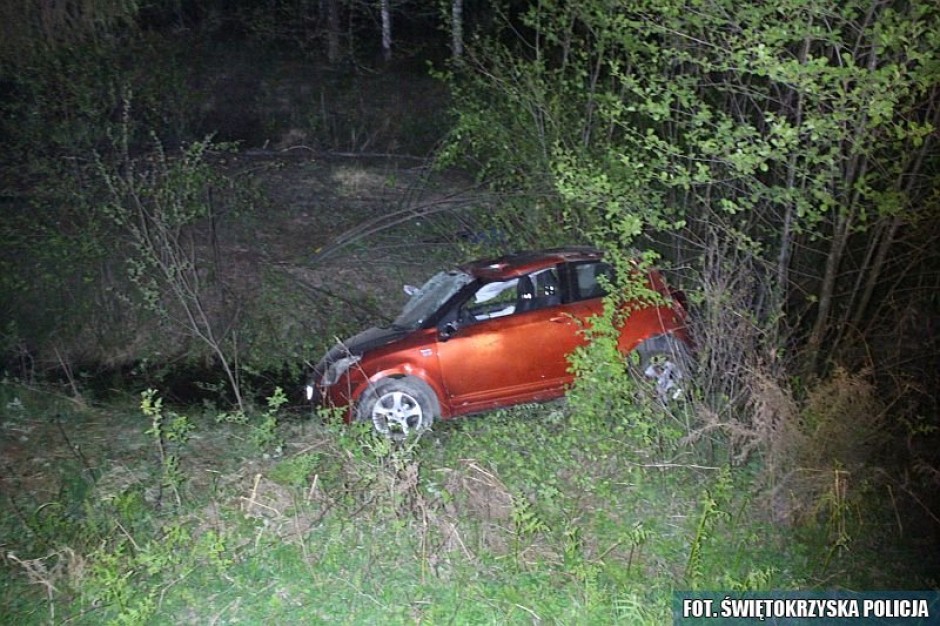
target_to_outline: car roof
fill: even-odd
[[[492,280],[507,279],[554,266],[560,263],[583,261],[595,261],[600,259],[603,253],[596,248],[584,246],[570,246],[540,250],[518,252],[490,259],[475,261],[462,266],[463,270],[476,277]]]

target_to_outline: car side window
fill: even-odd
[[[483,285],[459,308],[458,319],[463,323],[486,320],[529,311],[560,304],[561,300],[557,270],[553,267],[530,274],[504,281],[489,282]]]
[[[509,315],[515,312],[518,299],[518,291],[519,279],[515,278],[505,281],[500,281],[483,284],[461,307],[459,317],[462,322],[480,321]]]
[[[573,285],[573,300],[583,300],[607,296],[607,289],[604,285],[609,285],[614,281],[613,269],[609,264],[602,262],[584,262],[570,265],[570,269]]]

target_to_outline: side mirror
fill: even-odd
[[[409,296],[413,296],[420,291],[419,287],[407,284],[403,286],[403,288],[405,293]]]
[[[458,326],[456,322],[449,322],[440,327],[439,326],[438,334],[440,341],[446,341],[453,337],[458,331]]]

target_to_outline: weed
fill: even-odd
[[[297,452],[279,460],[260,456],[215,472],[211,486],[201,478],[203,460],[181,450],[200,444],[204,436],[190,420],[177,420],[155,393],[144,392],[140,405],[150,421],[147,438],[164,452],[154,454],[155,472],[116,466],[100,473],[97,484],[62,489],[59,500],[34,508],[21,500],[22,518],[47,537],[47,543],[26,540],[29,531],[11,515],[1,517],[9,547],[5,562],[19,572],[14,589],[33,588],[17,605],[6,590],[2,602],[20,612],[31,602],[59,621],[77,619],[85,612],[97,623],[132,624],[217,620],[376,623],[510,623],[552,618],[560,623],[664,623],[674,588],[769,589],[805,584],[826,554],[806,559],[811,544],[762,523],[760,507],[750,507],[754,473],[742,468],[707,469],[695,464],[638,462],[634,447],[638,444],[624,428],[613,436],[610,422],[573,414],[563,403],[515,408],[436,427],[420,437],[397,443],[375,435],[370,425],[312,424],[285,439]],[[856,557],[860,549],[849,499],[819,512],[822,531],[845,529]],[[166,460],[175,456],[178,482],[174,506],[158,508],[153,493],[167,487]],[[12,415],[32,410],[29,395],[9,392],[23,405],[9,408]],[[283,406],[275,392],[266,410],[273,414]],[[90,466],[99,467],[91,450],[85,450]],[[251,424],[231,426],[251,432]]]
[[[167,154],[161,142],[155,139],[152,151],[144,157],[131,157],[128,134],[130,101],[125,106],[124,134],[117,142],[118,161],[114,164],[98,159],[98,174],[106,193],[106,200],[100,209],[103,218],[116,226],[124,247],[129,250],[125,258],[129,280],[136,287],[141,307],[205,346],[223,369],[238,410],[246,411],[237,362],[237,334],[232,331],[237,321],[238,307],[229,300],[226,287],[220,279],[218,250],[215,246],[218,215],[222,210],[213,203],[213,195],[234,185],[211,166],[208,156],[213,152],[231,150],[231,145],[215,144],[209,139],[193,143],[174,158]],[[214,255],[199,255],[196,250],[208,247]]]
[[[717,519],[722,513],[718,507],[718,503],[706,492],[701,503],[702,509],[699,516],[685,569],[685,578],[690,589],[698,589],[704,576],[702,551],[704,543],[711,539],[711,532]]]
[[[277,433],[278,417],[278,411],[288,400],[282,388],[276,387],[272,395],[267,398],[267,408],[261,415],[259,420],[251,426],[250,440],[258,449],[263,450],[276,447],[275,455],[279,455],[284,445],[280,441]]]
[[[282,460],[273,468],[269,474],[272,480],[290,487],[304,487],[313,474],[315,469],[321,462],[321,455],[315,452],[306,452]]]
[[[161,398],[156,396],[156,390],[148,389],[141,394],[141,412],[151,420],[151,427],[145,432],[153,439],[159,455],[161,474],[161,488],[167,488],[171,490],[175,498],[177,506],[182,506],[180,488],[187,478],[180,466],[178,451],[187,442],[193,426],[187,417],[173,412],[164,412]],[[158,500],[162,500],[162,493]]]
[[[512,498],[512,506],[510,518],[513,531],[513,557],[516,564],[520,569],[525,569],[525,563],[523,559],[525,545],[537,535],[549,531],[549,527],[540,517],[532,503],[524,496],[517,495]]]

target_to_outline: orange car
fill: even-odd
[[[566,357],[586,340],[580,330],[587,320],[603,311],[604,284],[609,286],[613,268],[603,261],[601,252],[593,248],[569,247],[514,254],[491,260],[480,261],[434,275],[421,288],[405,287],[411,297],[391,327],[371,328],[333,347],[316,366],[306,388],[307,399],[325,406],[347,407],[346,420],[371,421],[379,432],[396,437],[429,427],[435,418],[448,418],[520,403],[544,401],[562,396],[573,379]],[[623,354],[636,350],[640,356],[640,370],[655,382],[656,393],[665,400],[678,395],[690,344],[685,329],[686,312],[677,294],[670,291],[656,271],[647,274],[647,286],[662,296],[658,303],[637,301],[626,304],[627,315],[618,342]]]

